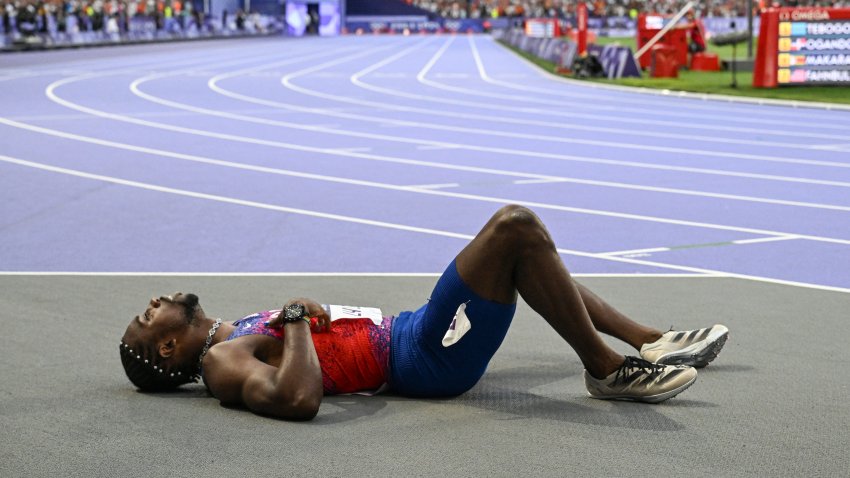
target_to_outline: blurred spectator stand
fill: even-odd
[[[714,53],[704,52],[694,53],[692,56],[690,69],[694,71],[720,71],[720,64],[718,55]]]

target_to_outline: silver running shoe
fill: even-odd
[[[655,342],[643,345],[639,351],[642,358],[651,362],[670,365],[686,365],[699,368],[704,367],[715,359],[727,340],[729,331],[724,325],[715,325],[709,328],[687,331],[669,331]]]
[[[697,371],[691,367],[656,364],[636,357],[627,356],[620,368],[604,379],[596,379],[585,370],[584,375],[585,383],[590,396],[599,399],[610,399],[627,400],[654,403],[661,402],[677,395],[694,383],[697,377]]]

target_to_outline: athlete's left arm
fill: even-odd
[[[242,405],[259,414],[290,420],[310,420],[318,413],[323,394],[322,373],[309,328],[303,320],[284,324],[286,330],[280,365],[276,368],[259,359],[260,349],[250,341],[240,340],[220,343],[210,349],[204,360],[204,379],[211,393],[225,405]]]

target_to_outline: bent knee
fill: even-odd
[[[535,213],[529,209],[527,207],[515,204],[509,204],[500,208],[494,215],[495,218],[501,222],[518,223],[532,223],[539,222],[539,219]]]
[[[494,225],[497,231],[502,234],[506,234],[520,241],[525,242],[552,244],[551,239],[542,222],[534,212],[523,206],[511,204],[503,207],[498,210],[494,216]]]

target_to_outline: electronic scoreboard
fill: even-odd
[[[758,51],[754,68],[753,86],[767,88],[791,85],[850,85],[850,9],[816,8],[778,8],[762,11]]]

